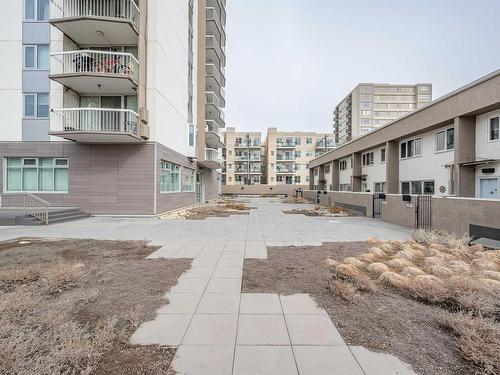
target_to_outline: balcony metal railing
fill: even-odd
[[[110,132],[129,133],[138,135],[138,131],[139,115],[134,111],[127,109],[86,108],[65,108],[63,109],[54,109],[53,112],[62,118],[62,131]]]
[[[276,160],[288,160],[292,161],[293,160],[294,162],[295,158],[295,155],[287,155],[277,154],[276,156]]]
[[[28,193],[4,193],[0,195],[0,208],[7,209],[14,209],[23,210],[24,216],[29,215],[34,217],[38,219],[45,224],[48,224],[48,211],[49,203],[46,201],[32,194]]]
[[[102,74],[120,77],[121,76],[129,77],[137,81],[138,79],[139,61],[130,53],[111,52],[103,51],[81,50],[71,51],[51,53],[52,65],[51,74],[62,74],[91,73]]]
[[[221,104],[220,100],[214,92],[205,92],[206,99],[206,103],[209,104],[214,105],[218,108],[221,108]]]
[[[295,147],[295,143],[293,142],[277,142],[276,145],[278,147],[294,148]]]
[[[209,22],[209,21],[213,21],[217,27],[218,36],[221,41],[221,44],[224,45],[226,40],[225,27],[224,23],[222,22],[221,15],[217,10],[215,7],[207,7],[206,10],[206,21]]]
[[[122,20],[129,20],[137,29],[139,28],[140,14],[139,8],[134,0],[52,0],[53,3],[51,7],[51,19],[77,17],[92,17],[115,18]]]
[[[206,148],[205,151],[205,160],[215,162],[221,165],[223,164],[223,161],[222,157],[217,149],[210,148]]]

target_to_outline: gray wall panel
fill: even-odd
[[[31,22],[23,21],[23,44],[48,44],[50,40],[50,28],[48,22]]]
[[[49,133],[48,135],[50,125],[48,119],[41,120],[35,119],[22,119],[22,133],[23,141],[49,141]]]
[[[23,84],[23,93],[48,93],[50,87],[49,80],[48,76],[49,72],[48,70],[23,70],[23,78],[22,76]]]

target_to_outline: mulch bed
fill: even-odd
[[[397,294],[388,288],[380,287],[377,292],[361,294],[359,300],[352,304],[332,294],[327,285],[331,275],[325,261],[328,257],[337,261],[366,252],[373,245],[363,242],[347,242],[345,243],[329,243],[316,247],[268,247],[268,260],[245,259],[242,292],[277,293],[286,295],[300,293],[309,293],[320,306],[324,307],[346,341],[350,345],[363,346],[371,350],[389,353],[412,365],[415,371],[420,374],[473,374],[476,370],[464,362],[455,348],[454,338],[436,322],[442,312],[440,308],[420,303]]]

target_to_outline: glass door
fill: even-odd
[[[101,108],[103,109],[101,112],[101,123],[102,121],[101,130],[104,131],[124,131],[123,127],[124,121],[124,113],[121,111],[112,111],[114,110],[122,108],[122,96],[101,96]],[[111,110],[104,110],[109,109]]]
[[[100,112],[96,110],[100,107],[100,102],[98,96],[85,96],[79,98],[79,104],[80,108],[88,108],[88,110],[81,110],[78,117],[79,123],[78,130],[89,131],[94,131],[100,129]]]
[[[481,178],[480,181],[480,198],[498,199],[499,198],[499,179],[496,177],[492,178]]]

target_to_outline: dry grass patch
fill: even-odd
[[[228,217],[232,215],[247,215],[249,214],[247,205],[243,202],[231,201],[222,201],[214,204],[185,208],[173,211],[166,214],[161,217],[162,219],[185,220],[203,220],[209,217]]]
[[[313,209],[297,209],[283,210],[282,212],[286,214],[302,214],[306,216],[321,217],[342,217],[351,216],[351,213],[347,210],[343,209],[339,207],[324,207],[319,205],[315,205]]]
[[[156,249],[144,246],[142,242],[134,242],[75,240],[53,241],[32,240],[0,244],[0,374],[121,374],[126,365],[128,374],[148,373],[153,374],[165,374],[174,351],[161,349],[155,346],[141,350],[145,359],[130,363],[118,353],[137,350],[128,343],[128,338],[138,325],[153,316],[156,309],[164,303],[163,294],[174,284],[181,273],[189,267],[189,260],[162,260],[146,261],[145,257]],[[152,353],[160,353],[160,358],[166,366],[162,371],[151,370],[151,366],[145,361]]]

